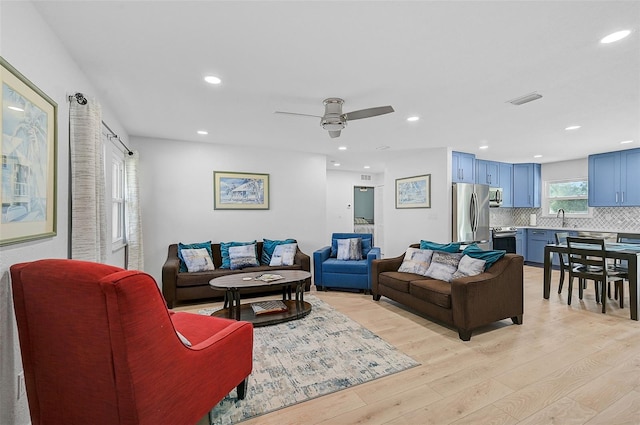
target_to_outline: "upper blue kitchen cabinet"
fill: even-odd
[[[594,207],[621,206],[640,206],[640,148],[592,155],[588,159],[588,179],[589,191],[588,198],[589,206]]]
[[[452,154],[452,182],[469,183],[475,183],[475,155],[466,153],[453,151]]]
[[[481,160],[476,160],[476,183],[488,185],[492,187],[498,187],[503,189],[503,200],[502,207],[513,207],[513,164],[493,161]]]
[[[536,163],[524,163],[522,164],[513,164],[513,207],[541,207],[541,165]]]

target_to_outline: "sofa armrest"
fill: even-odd
[[[451,280],[451,297],[454,325],[460,329],[470,330],[489,323],[507,318],[519,318],[520,322],[524,311],[523,276],[523,257],[516,254],[507,254],[488,270],[478,275]]]
[[[177,275],[180,267],[180,260],[177,254],[177,244],[169,245],[167,258],[162,268],[162,292],[168,307],[169,308],[174,308],[176,299]]]
[[[380,273],[391,271],[397,271],[402,263],[404,258],[404,254],[397,257],[381,259],[376,259],[372,261],[370,266],[371,280],[371,288],[374,299],[379,299],[378,290],[378,277]]]
[[[328,259],[330,255],[331,250],[331,246],[326,246],[317,250],[313,254],[314,282],[316,286],[322,286],[322,263]]]
[[[372,247],[370,251],[368,253],[366,258],[367,260],[367,269],[369,286],[371,289],[372,281],[372,264],[374,260],[380,259],[381,255],[381,251],[379,247]]]
[[[311,264],[310,256],[302,252],[298,247],[295,254],[294,259],[294,264],[299,265],[300,265],[301,269],[308,272],[311,272],[311,268],[310,264]]]

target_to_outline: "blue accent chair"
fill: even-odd
[[[371,265],[373,260],[381,257],[380,247],[373,247],[373,235],[368,233],[332,233],[332,245],[321,248],[313,253],[314,267],[314,282],[318,290],[325,290],[329,288],[351,289],[362,290],[366,293],[369,293],[371,288]],[[351,238],[361,238],[363,241],[362,245],[363,257],[366,252],[366,257],[360,260],[338,260],[335,256],[331,256],[332,246],[335,252],[337,252],[337,239],[348,239]]]

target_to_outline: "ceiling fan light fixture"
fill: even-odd
[[[543,96],[538,93],[534,92],[508,101],[506,102],[518,106],[542,98],[542,97]]]

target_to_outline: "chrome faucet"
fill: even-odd
[[[567,224],[565,220],[565,210],[561,208],[557,212],[557,219],[560,215],[561,212],[562,214],[562,222],[561,226],[562,228],[566,227]]]

